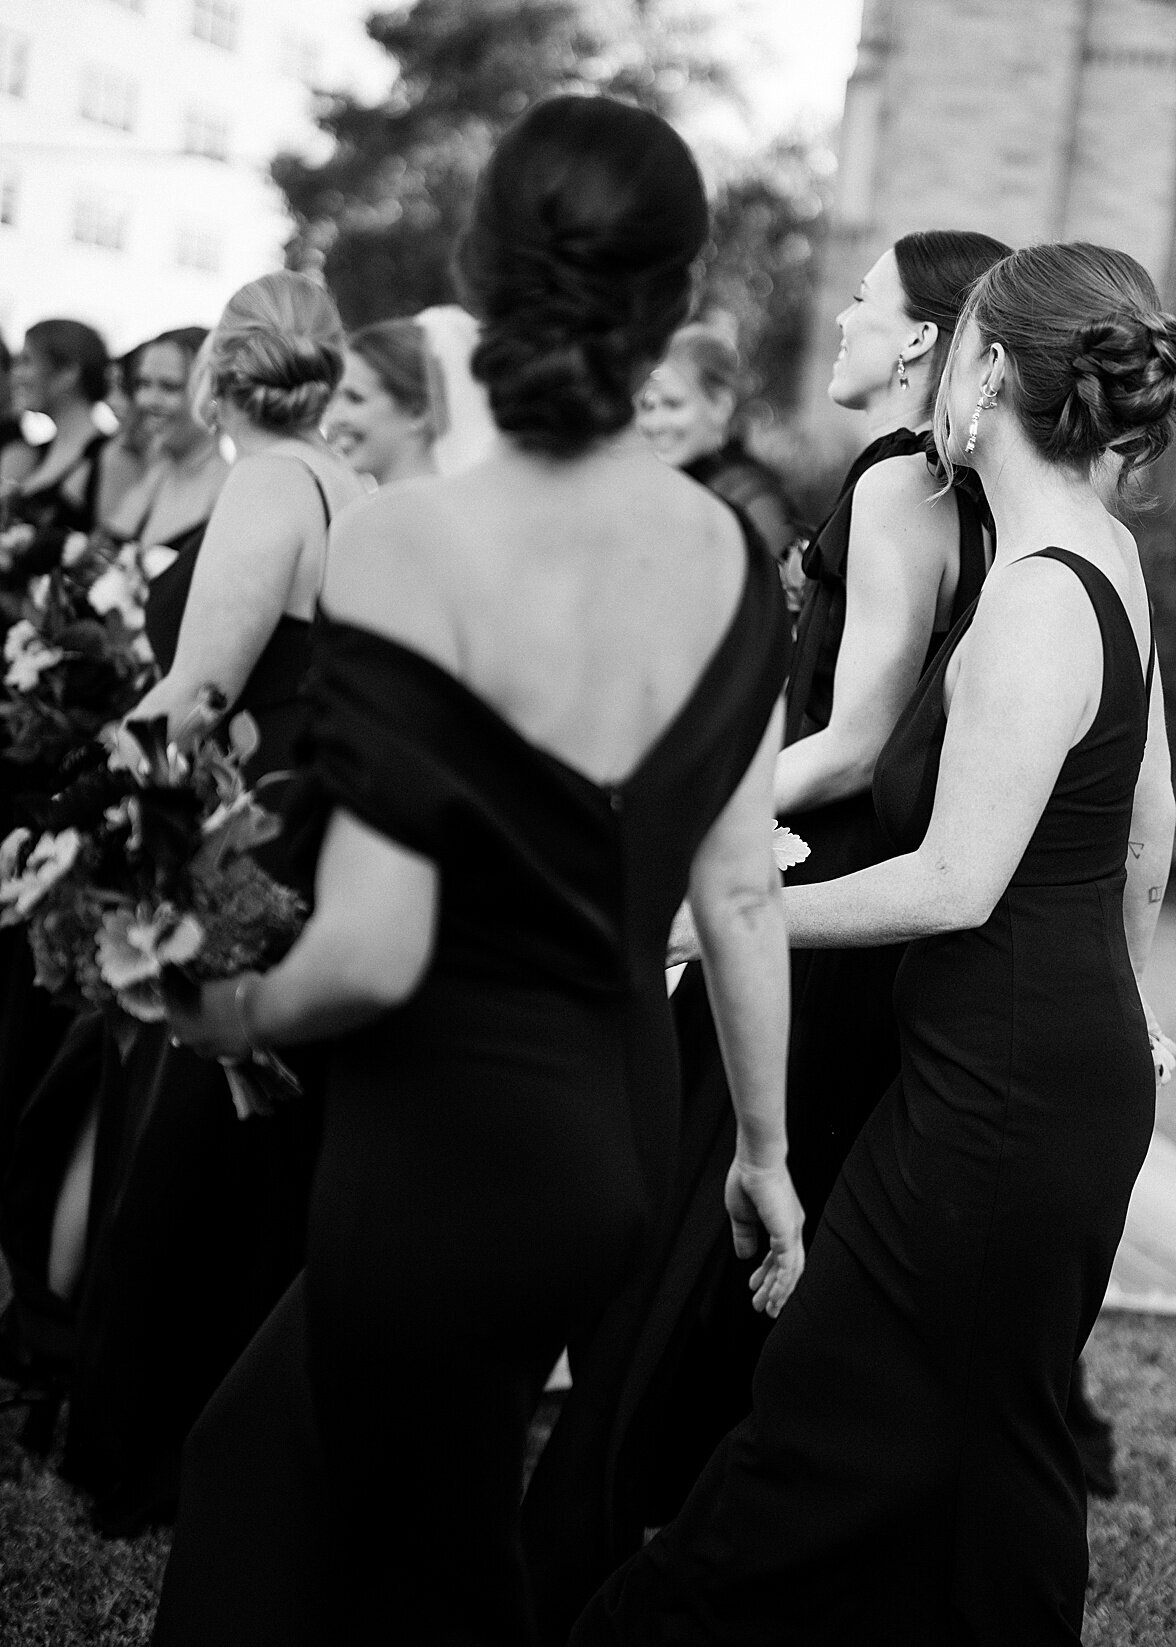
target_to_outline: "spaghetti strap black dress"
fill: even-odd
[[[747,1281],[753,1264],[735,1258],[722,1193],[735,1144],[734,1115],[701,965],[691,962],[676,991],[672,1006],[682,1072],[682,1137],[667,1217],[643,1267],[641,1287],[615,1303],[584,1342],[571,1345],[573,1388],[529,1486],[523,1517],[545,1639],[561,1643],[577,1613],[608,1571],[640,1546],[644,1530],[672,1519],[720,1437],[749,1409],[752,1374],[771,1322],[751,1309]],[[793,951],[788,1085],[790,1169],[806,1213],[806,1242],[810,1242],[838,1170],[862,1124],[899,1069],[892,994],[901,948],[883,950]],[[903,429],[875,441],[851,466],[837,504],[805,555],[810,594],[798,631],[789,687],[786,743],[827,725],[845,612],[847,563],[854,488],[867,469],[890,458],[933,454],[931,436]],[[830,879],[879,861],[891,853],[867,792],[784,820],[811,844],[811,858],[788,874],[790,882]],[[959,573],[951,623],[973,604],[987,570],[980,495],[958,489]],[[946,638],[946,628],[932,635],[927,664]]]
[[[677,1127],[676,1058],[664,983],[664,945],[697,847],[745,772],[780,692],[787,613],[773,561],[749,540],[747,580],[731,624],[686,703],[627,780],[604,788],[530,742],[453,676],[417,652],[347,624],[325,622],[318,647],[309,780],[325,808],[341,807],[440,866],[441,902],[434,960],[413,998],[364,1029],[329,1043],[323,1148],[313,1195],[307,1268],[205,1411],[188,1444],[178,1526],[154,1639],[159,1647],[247,1641],[254,1647],[385,1641],[525,1647],[536,1640],[518,1521],[525,1433],[545,1377],[567,1339],[622,1286],[663,1199]]]
[[[1065,1415],[1074,1363],[1097,1315],[1154,1120],[1155,1075],[1123,926],[1123,892],[1133,798],[1146,738],[1148,690],[1130,623],[1112,584],[1082,557],[1053,547],[1041,552],[1069,566],[1089,593],[1103,636],[1102,699],[1091,727],[1066,757],[1049,801],[1009,886],[984,926],[908,944],[895,986],[903,1070],[863,1128],[830,1198],[799,1286],[773,1327],[755,1373],[753,1412],[716,1449],[679,1517],[604,1586],[572,1632],[574,1647],[619,1642],[697,1647],[1079,1647],[1087,1570],[1085,1482]],[[963,618],[897,726],[877,766],[873,793],[892,850],[915,850],[931,817],[944,731],[943,672],[971,617]]]
[[[94,1521],[105,1533],[128,1534],[174,1515],[183,1440],[207,1399],[300,1267],[304,1254],[306,1209],[318,1138],[318,1102],[309,1094],[268,1116],[238,1120],[221,1068],[169,1043],[164,1025],[138,1029],[124,1063],[106,1047],[86,1265],[78,1308],[64,1472],[95,1496]],[[310,666],[312,623],[282,614],[232,710],[250,712],[259,727],[260,746],[246,772],[250,780],[291,771],[307,712],[302,690]],[[194,534],[150,587],[147,632],[162,670],[171,666],[202,536]],[[290,841],[283,835],[257,853],[276,878],[295,879]],[[275,782],[265,790],[266,805],[280,811],[284,785]],[[319,487],[326,525],[331,513]]]

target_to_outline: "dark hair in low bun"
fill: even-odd
[[[692,266],[707,239],[708,214],[702,181],[688,147],[665,121],[647,111],[603,97],[561,96],[535,105],[503,138],[480,179],[472,221],[458,252],[457,269],[465,300],[481,320],[481,337],[471,361],[472,374],[486,385],[496,425],[527,448],[559,457],[575,456],[632,421],[637,384],[690,311]]]
[[[259,427],[274,432],[296,432],[317,426],[341,377],[344,360],[344,334],[339,314],[327,290],[308,277],[289,271],[279,271],[246,284],[230,300],[206,348],[194,396],[197,414],[208,424],[211,401],[223,398],[239,408]]]
[[[997,264],[978,285],[960,323],[974,316],[985,346],[999,340],[1008,354],[1009,395],[1030,442],[1048,461],[1086,471],[1107,450],[1121,456],[1120,485],[1133,470],[1161,456],[1176,435],[1176,317],[1162,311],[1155,285],[1144,268],[1127,253],[1086,243],[1058,243],[1021,249]]]

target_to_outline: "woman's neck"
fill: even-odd
[[[83,446],[97,431],[91,405],[78,397],[53,408],[50,414],[55,425],[54,445],[63,448],[69,446]]]
[[[436,475],[438,471],[432,447],[427,444],[400,451],[378,478],[379,486],[386,486],[421,477]]]
[[[917,433],[931,429],[931,417],[922,410],[925,404],[925,387],[921,375],[910,372],[907,389],[892,384],[870,399],[864,408],[870,441],[874,441],[901,428],[907,428]]]
[[[1109,518],[1088,477],[1046,462],[1019,441],[1002,443],[985,452],[976,467],[996,528],[997,551],[994,564],[1000,566],[1054,543],[1067,548],[1066,539],[1088,539],[1091,533],[1104,531]]]

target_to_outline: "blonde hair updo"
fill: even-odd
[[[192,397],[196,416],[210,428],[215,420],[213,402],[221,399],[239,408],[257,427],[277,433],[296,433],[318,425],[343,372],[345,340],[341,319],[327,290],[303,274],[279,270],[244,285],[231,297],[199,360]]]

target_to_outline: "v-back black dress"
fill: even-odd
[[[755,1374],[753,1413],[719,1445],[678,1519],[604,1586],[571,1636],[575,1647],[617,1642],[717,1647],[1079,1647],[1087,1566],[1084,1481],[1065,1417],[1073,1366],[1098,1312],[1154,1119],[1154,1072],[1124,931],[1122,900],[1133,797],[1146,737],[1148,689],[1124,606],[1106,577],[1075,553],[1045,549],[1080,577],[1096,611],[1105,650],[1102,698],[1092,726],[1068,754],[1042,816],[1008,888],[984,926],[909,944],[896,983],[903,1071],[863,1129],[828,1204],[800,1284],[773,1328]],[[896,851],[916,849],[931,817],[945,725],[943,675],[971,614],[962,620],[883,750],[874,779],[879,817]]]
[[[271,1116],[237,1119],[221,1068],[169,1043],[165,1025],[139,1029],[124,1065],[106,1047],[86,1269],[79,1303],[65,1471],[95,1495],[95,1519],[104,1530],[130,1532],[174,1514],[183,1439],[209,1396],[296,1273],[303,1260],[307,1201],[318,1137],[318,1104],[309,1093]],[[259,748],[246,772],[250,780],[291,770],[307,712],[302,693],[311,659],[311,622],[282,614],[232,710],[250,712],[260,732]],[[180,542],[176,560],[152,582],[146,630],[162,670],[171,668],[203,533],[194,531]],[[271,873],[288,881],[295,873],[289,842],[283,835],[258,853]],[[266,805],[279,810],[283,786],[275,783],[264,792]],[[331,515],[320,487],[325,529]]]
[[[751,1309],[747,1282],[753,1264],[735,1258],[722,1190],[735,1145],[734,1117],[702,969],[696,961],[686,969],[672,1003],[681,1066],[683,1124],[677,1172],[665,1221],[643,1267],[643,1286],[615,1303],[585,1343],[572,1345],[573,1390],[530,1484],[523,1518],[546,1640],[560,1642],[589,1595],[612,1567],[640,1546],[644,1529],[672,1519],[718,1440],[749,1407],[752,1374],[771,1322]],[[790,1171],[806,1213],[806,1242],[810,1242],[841,1164],[862,1124],[899,1070],[898,1036],[891,999],[901,946],[878,950],[793,951],[788,1086]],[[856,483],[877,462],[932,452],[931,436],[902,429],[873,442],[851,466],[835,508],[805,554],[810,590],[791,665],[786,743],[827,725],[844,622],[850,529]],[[811,844],[811,857],[789,873],[789,883],[827,880],[890,856],[868,791],[784,820]],[[978,596],[986,568],[980,507],[974,495],[959,491],[959,570],[952,625]],[[935,655],[949,631],[933,633],[926,662]]]
[[[208,1407],[187,1445],[178,1530],[154,1639],[160,1644],[377,1642],[528,1644],[535,1637],[518,1525],[524,1434],[545,1377],[566,1340],[623,1284],[663,1198],[677,1129],[676,1059],[664,983],[664,946],[697,847],[743,775],[780,691],[787,613],[773,562],[749,541],[747,580],[732,623],[683,708],[626,781],[604,788],[530,742],[447,671],[410,649],[344,623],[326,622],[317,649],[311,780],[326,808],[340,807],[440,866],[441,900],[435,954],[422,985],[405,1005],[329,1046],[323,1151],[313,1193],[307,1269]]]

